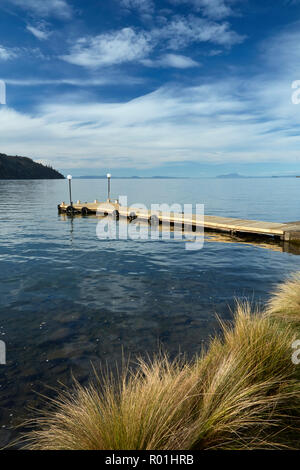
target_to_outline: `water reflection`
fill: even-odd
[[[277,240],[268,235],[262,236],[257,236],[245,233],[243,236],[232,235],[224,232],[217,232],[209,229],[205,229],[205,242],[216,243],[227,243],[231,244],[236,243],[249,246],[249,247],[254,246],[282,253],[290,253],[297,256],[300,255],[300,245],[295,243],[291,243]],[[127,224],[137,224],[141,226],[148,227],[149,231],[149,240],[154,239],[154,236],[151,237],[151,230],[154,230],[160,233],[158,239],[162,241],[168,239],[166,236],[162,236],[164,231],[170,231],[170,239],[174,239],[174,232],[181,233],[185,236],[182,241],[187,242],[193,242],[195,239],[195,235],[194,230],[190,227],[185,227],[170,225],[168,228],[167,224],[160,224],[154,229],[146,222],[142,220],[136,221],[127,220]],[[112,223],[118,225],[118,221],[113,221],[110,216],[102,216],[91,214],[87,216],[83,216],[79,214],[72,215],[60,214],[62,220],[70,222],[70,230],[71,238],[73,241],[74,223],[74,218],[80,219],[89,217],[88,218],[96,220],[102,220],[106,218]],[[179,236],[176,241],[180,240]]]

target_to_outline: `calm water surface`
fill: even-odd
[[[15,437],[17,433],[10,428],[31,416],[30,406],[41,407],[41,400],[36,392],[51,394],[46,386],[56,386],[58,379],[66,384],[71,383],[71,371],[84,384],[91,375],[91,364],[107,363],[111,366],[122,359],[122,352],[133,357],[158,351],[160,343],[174,357],[180,350],[190,356],[199,351],[201,347],[218,328],[216,314],[225,319],[231,319],[234,299],[247,297],[256,302],[265,302],[273,285],[300,268],[300,257],[283,251],[279,246],[264,247],[248,243],[218,241],[217,237],[208,238],[200,251],[186,251],[184,242],[173,240],[164,241],[100,240],[96,237],[97,218],[91,217],[70,219],[57,214],[57,204],[68,199],[67,181],[0,181],[0,337],[7,345],[7,366],[0,366],[0,445]],[[114,196],[127,195],[129,203],[204,203],[206,214],[271,221],[285,222],[300,220],[300,179],[285,179],[229,180],[211,179],[171,180],[112,180]],[[92,201],[105,199],[106,185],[105,180],[73,180],[74,200]]]

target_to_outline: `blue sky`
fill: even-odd
[[[0,152],[29,156],[38,161],[47,162],[64,173],[71,172],[75,175],[102,174],[109,170],[115,175],[137,175],[212,176],[222,173],[237,172],[247,175],[281,175],[300,174],[300,105],[295,104],[298,100],[297,88],[292,89],[292,83],[300,79],[300,0],[28,0],[0,0],[0,79],[6,83],[7,95],[6,105],[0,104]],[[292,102],[293,92],[297,99]]]

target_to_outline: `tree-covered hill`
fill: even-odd
[[[5,154],[0,153],[0,180],[3,179],[63,179],[64,177],[62,174],[50,167],[39,163],[34,162],[33,160],[27,157],[13,156],[9,156]]]

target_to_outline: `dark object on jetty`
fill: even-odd
[[[74,216],[76,214],[82,213],[81,214],[84,215],[88,215],[85,213],[83,213],[75,208],[74,207],[73,205],[69,205],[66,209],[66,211],[67,215]]]
[[[111,216],[114,218],[112,219],[118,220],[119,218],[119,212],[116,208],[111,214]]]
[[[137,217],[137,216],[134,212],[130,212],[130,214],[128,216],[128,220],[131,221],[135,220]]]
[[[159,225],[160,221],[160,220],[156,214],[152,214],[149,218],[148,220],[150,225],[156,226]]]
[[[88,208],[87,207],[83,207],[81,210],[81,214],[84,216],[87,216],[89,213],[90,212]]]
[[[13,156],[9,156],[5,154],[0,154],[0,179],[8,180],[31,179],[64,179],[64,176],[60,173],[52,168],[39,163],[34,162],[33,160],[27,157]]]

